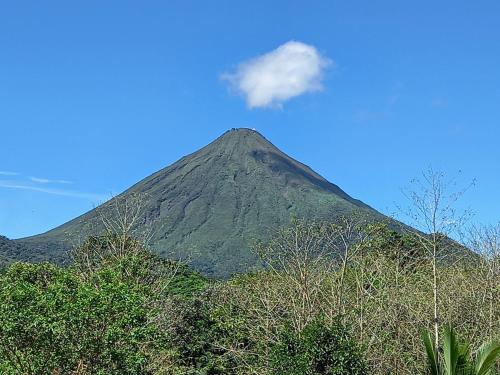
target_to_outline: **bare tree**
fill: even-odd
[[[471,249],[475,251],[479,256],[480,267],[485,272],[480,276],[484,279],[486,286],[485,294],[486,292],[488,303],[488,336],[493,339],[495,334],[497,334],[499,317],[499,312],[495,302],[499,300],[500,284],[500,222],[495,225],[490,225],[472,226],[469,230],[469,239],[468,243]]]
[[[144,197],[139,194],[131,194],[133,195],[115,197],[106,203],[96,209],[98,215],[96,220],[90,223],[91,228],[88,232],[93,235],[87,237],[70,251],[70,257],[74,264],[82,269],[80,270],[92,272],[96,265],[102,261],[111,257],[116,259],[126,255],[130,255],[137,254],[143,251],[147,243],[148,235],[144,235],[145,231],[142,227],[140,230],[137,226],[144,214]]]
[[[298,220],[294,221],[290,227],[281,230],[268,244],[258,246],[258,252],[267,267],[287,290],[283,292],[287,301],[291,306],[294,327],[299,333],[304,326],[320,313],[325,313],[329,320],[333,321],[336,317],[345,313],[344,291],[346,275],[351,259],[358,254],[370,235],[368,221],[364,216],[358,213],[353,213],[349,216],[340,216],[334,223],[322,222],[309,223]]]
[[[430,168],[423,172],[420,178],[413,179],[411,188],[403,191],[404,196],[409,200],[409,207],[404,212],[409,220],[409,224],[420,231],[411,230],[409,231],[418,241],[427,254],[430,260],[432,271],[433,305],[433,319],[435,347],[439,348],[439,331],[440,325],[438,308],[439,304],[439,292],[438,263],[446,257],[453,254],[453,246],[458,247],[458,244],[451,240],[468,216],[467,213],[458,213],[456,206],[457,202],[469,186],[464,189],[456,189],[456,180],[447,178],[443,172]],[[408,231],[408,228],[403,228]]]
[[[145,196],[141,194],[132,194],[127,196],[116,197],[98,209],[100,223],[93,230],[98,234],[87,237],[85,241],[73,248],[70,252],[70,258],[74,267],[78,270],[81,276],[86,278],[103,265],[107,265],[118,262],[125,258],[138,257],[141,270],[124,268],[124,275],[143,285],[149,285],[158,299],[155,303],[162,303],[162,299],[171,282],[179,272],[183,265],[181,261],[172,261],[155,256],[150,250],[148,244],[151,237],[151,231],[145,223]]]
[[[269,270],[274,274],[277,279],[281,280],[280,284],[287,289],[282,297],[290,304],[292,311],[291,316],[294,328],[298,332],[319,313],[318,303],[323,292],[322,287],[326,279],[330,277],[335,265],[332,255],[335,251],[332,240],[332,226],[324,223],[307,223],[296,219],[290,227],[280,230],[274,238],[266,244],[257,246],[257,252]]]
[[[346,273],[350,260],[361,252],[364,245],[370,236],[370,232],[367,219],[360,212],[354,212],[349,216],[341,216],[331,226],[331,230],[329,233],[329,241],[332,245],[335,253],[340,259],[340,273],[337,285],[337,306],[339,315],[345,312],[343,296],[344,298],[344,288]]]

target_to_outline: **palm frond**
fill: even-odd
[[[459,359],[459,348],[454,330],[449,326],[445,331],[443,339],[444,365],[446,375],[457,375],[457,367]]]
[[[440,366],[437,350],[435,347],[429,331],[422,331],[422,338],[426,351],[427,356],[427,360],[429,367],[429,375],[441,375],[441,371]]]
[[[489,375],[498,358],[500,355],[500,343],[497,341],[491,341],[483,344],[477,351],[475,357],[475,363],[474,368],[475,370],[474,375]]]

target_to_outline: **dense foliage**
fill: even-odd
[[[280,335],[278,343],[273,346],[270,364],[273,373],[277,375],[312,375],[316,374],[335,375],[362,375],[367,373],[365,364],[361,357],[356,344],[349,336],[346,329],[340,324],[328,325],[321,321],[315,321],[308,324],[300,334],[289,328]]]
[[[269,242],[258,247],[258,252],[267,268],[259,272],[242,275],[226,281],[209,281],[184,265],[156,257],[131,235],[113,232],[90,238],[72,252],[72,266],[65,268],[48,263],[35,264],[13,263],[0,276],[0,374],[154,374],[228,375],[411,374],[425,373],[427,369],[426,351],[420,339],[420,331],[433,326],[433,273],[425,251],[411,234],[398,233],[381,224],[345,220],[333,224],[297,222],[281,231]],[[497,337],[500,333],[499,272],[497,256],[471,257],[467,262],[444,262],[439,264],[439,298],[437,304],[442,322],[456,327],[474,348]]]
[[[0,267],[4,267],[6,265],[11,262],[11,259],[21,259],[25,250],[20,244],[13,241],[5,237],[0,235]]]
[[[189,296],[200,287],[201,277],[181,267],[153,256],[137,242],[128,237],[122,239],[114,235],[91,238],[74,252],[75,264],[70,268],[62,268],[48,263],[36,264],[13,263],[1,277],[0,296],[0,373],[25,374],[82,373],[123,374],[138,374],[147,373],[151,358],[157,350],[166,346],[169,338],[170,317],[166,315],[169,297],[177,295]],[[177,275],[184,286],[177,286],[178,280],[169,288],[170,283]]]
[[[2,373],[19,373],[34,374],[53,373],[54,369],[65,374],[80,368],[92,373],[124,374],[137,373],[144,367],[147,356],[143,350],[144,342],[161,340],[161,332],[147,323],[152,311],[148,311],[147,297],[144,293],[123,281],[118,273],[111,269],[101,270],[88,281],[82,280],[73,272],[47,264],[34,265],[26,264],[13,264],[2,279],[0,315],[0,329]]]

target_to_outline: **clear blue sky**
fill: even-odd
[[[387,214],[394,212],[395,202],[402,202],[401,188],[431,164],[453,176],[461,169],[464,183],[477,177],[477,186],[467,193],[463,203],[475,210],[477,222],[492,223],[500,220],[500,1],[483,1],[161,1],[1,1],[0,24],[0,234],[15,238],[45,231],[92,208],[101,199],[117,193],[146,176],[204,145],[231,127],[254,127],[284,151],[305,163],[349,193]],[[322,91],[298,96],[276,108],[249,108],[241,96],[228,89],[228,83],[220,77],[235,70],[239,63],[268,52],[293,39],[315,47],[320,54],[334,62],[325,71]]]

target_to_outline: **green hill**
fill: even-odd
[[[307,166],[286,155],[256,131],[248,129],[233,129],[225,133],[210,144],[135,184],[115,199],[121,200],[138,195],[143,197],[144,212],[134,226],[148,228],[151,232],[151,244],[158,253],[167,256],[173,253],[191,259],[192,265],[206,275],[226,277],[234,273],[249,270],[257,264],[257,260],[250,250],[252,243],[258,239],[264,240],[279,227],[288,224],[292,217],[316,219],[332,219],[337,216],[359,210],[374,218],[383,216],[364,203],[351,197],[337,186],[326,180]],[[43,234],[17,241],[17,243],[30,248],[30,256],[64,261],[64,250],[88,234],[102,231],[102,217],[111,217],[116,214],[114,199],[99,207],[63,225]]]
[[[30,253],[30,249],[15,241],[11,240],[4,236],[0,236],[0,269],[10,263],[14,260],[19,259],[23,259],[26,255]]]

